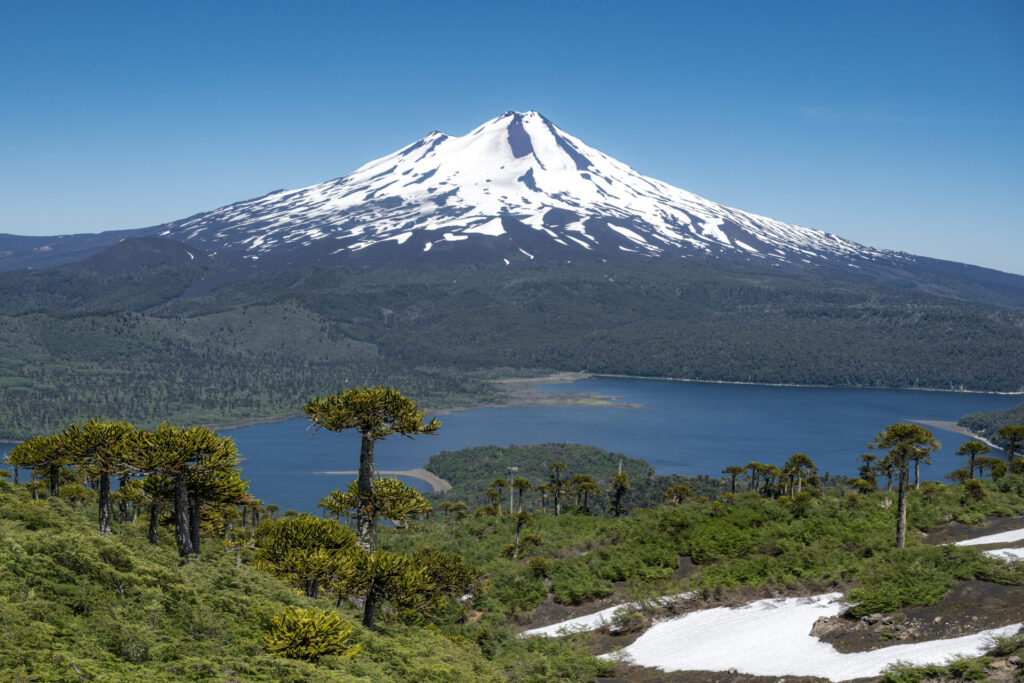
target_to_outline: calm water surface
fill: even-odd
[[[619,404],[636,404],[641,407],[490,408],[461,411],[442,416],[443,427],[436,435],[407,439],[395,435],[376,446],[376,467],[384,471],[420,468],[434,453],[477,445],[570,442],[588,444],[647,460],[659,474],[718,474],[724,466],[755,461],[780,465],[795,452],[808,453],[822,472],[853,474],[868,441],[887,424],[917,419],[954,421],[966,413],[1008,408],[1023,401],[1020,396],[914,391],[787,387],[696,383],[616,378],[593,378],[566,384],[540,385],[544,392],[590,392],[618,397]],[[227,430],[244,456],[243,471],[250,480],[253,495],[288,510],[315,511],[316,502],[333,488],[342,487],[354,477],[317,474],[325,470],[354,470],[358,467],[359,437],[354,433],[309,432],[306,419]],[[933,429],[942,444],[932,466],[921,469],[923,478],[938,479],[962,464],[954,452],[967,438],[951,432]],[[0,445],[0,453],[10,449],[10,445]],[[406,482],[420,486],[418,479]]]

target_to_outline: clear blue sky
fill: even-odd
[[[508,109],[537,109],[575,136],[643,172],[727,205],[839,234],[863,243],[1024,273],[1024,1],[836,2],[547,2],[340,2],[4,2],[0,8],[0,233],[51,234],[148,226],[282,188],[302,186],[341,176],[436,129],[459,135]]]

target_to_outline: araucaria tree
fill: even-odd
[[[313,398],[306,403],[303,410],[314,426],[314,431],[322,428],[337,432],[355,428],[361,435],[361,444],[357,492],[357,535],[359,546],[372,553],[376,545],[376,520],[373,508],[374,444],[395,433],[411,438],[415,435],[435,433],[442,424],[434,418],[425,423],[425,411],[419,409],[416,403],[393,388],[378,386],[352,388],[339,394]]]
[[[784,470],[793,477],[795,484],[795,491],[794,495],[801,493],[803,482],[809,478],[813,477],[817,474],[817,469],[810,457],[802,453],[796,453],[789,458],[785,464]]]
[[[61,484],[70,482],[74,479],[70,475],[71,458],[60,446],[58,435],[50,435],[31,438],[15,446],[8,455],[7,460],[14,468],[25,467],[31,469],[36,478],[45,482],[48,496],[58,496],[58,490]]]
[[[165,423],[146,437],[141,452],[139,467],[143,471],[168,477],[171,484],[175,535],[179,556],[185,557],[199,553],[199,540],[202,505],[208,502],[236,502],[243,497],[248,487],[247,482],[240,477],[239,459],[234,443],[230,438],[222,437],[205,427],[178,428]]]
[[[970,478],[974,478],[977,457],[989,453],[991,449],[983,442],[975,440],[971,440],[963,444],[955,454],[968,457],[968,467]]]
[[[555,516],[560,515],[560,505],[561,495],[564,489],[562,474],[566,472],[568,468],[563,462],[557,461],[548,465],[550,479],[549,490],[554,500]]]
[[[523,500],[524,492],[533,488],[533,487],[530,481],[523,477],[518,477],[512,482],[511,486],[518,492],[519,503],[518,508],[519,513],[523,511]]]
[[[736,482],[737,476],[741,475],[746,469],[742,467],[733,465],[727,467],[722,470],[722,474],[728,474],[730,478],[731,493],[735,494],[736,490]]]
[[[256,530],[256,566],[288,581],[293,585],[303,590],[308,597],[317,598],[322,584],[336,579],[355,548],[355,538],[353,532],[332,519],[322,519],[303,514],[292,518],[264,521]]]
[[[126,422],[101,421],[91,418],[88,422],[68,425],[57,437],[59,447],[68,455],[73,465],[98,483],[99,530],[101,534],[111,534],[111,513],[110,478],[128,475],[138,465],[139,441],[136,437],[134,427]]]
[[[939,448],[940,444],[929,430],[921,426],[909,423],[899,423],[885,427],[868,446],[872,448],[889,451],[886,458],[890,459],[898,474],[898,490],[896,548],[905,547],[907,511],[907,494],[909,474],[909,464],[911,460],[918,461],[927,457],[930,452]]]
[[[610,509],[613,515],[617,517],[626,514],[627,510],[626,503],[626,495],[633,489],[630,484],[628,474],[620,472],[613,476],[609,495]]]
[[[1015,454],[1019,451],[1022,444],[1024,444],[1024,426],[1018,425],[1006,425],[999,430],[998,434],[1001,440],[1006,444],[1007,464],[1012,465]]]

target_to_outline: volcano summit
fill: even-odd
[[[459,138],[436,131],[399,151],[369,163],[349,175],[302,189],[276,192],[152,229],[152,234],[187,242],[212,252],[243,251],[252,259],[281,250],[315,248],[321,258],[329,254],[376,260],[383,256],[434,262],[494,260],[608,258],[629,254],[680,256],[699,254],[746,260],[809,261],[813,259],[875,260],[897,258],[897,254],[867,248],[831,235],[729,208],[643,175],[568,134],[540,114],[507,112]]]

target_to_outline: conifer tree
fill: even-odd
[[[625,501],[626,494],[633,489],[629,481],[628,473],[618,472],[612,477],[610,492],[610,508],[614,516],[619,517],[627,512]]]
[[[802,453],[796,453],[789,458],[786,463],[786,467],[792,472],[795,479],[796,487],[795,493],[801,493],[803,481],[809,477],[817,473],[817,468],[809,456]]]
[[[110,534],[112,511],[110,488],[111,477],[127,476],[139,464],[140,442],[136,436],[134,426],[124,421],[102,421],[92,419],[86,422],[68,425],[56,438],[59,446],[78,469],[97,482],[100,534]]]
[[[518,509],[519,513],[523,511],[523,500],[524,492],[533,488],[531,482],[527,479],[523,477],[518,477],[512,482],[512,486],[518,493],[519,502]]]
[[[1006,425],[999,430],[998,435],[1006,443],[1007,465],[1012,465],[1015,455],[1024,443],[1024,426],[1018,425]]]
[[[317,598],[322,584],[335,580],[356,545],[355,534],[335,520],[317,518],[310,515],[303,514],[290,518],[264,521],[257,530],[255,536],[256,552],[255,562],[257,567],[289,581],[293,585],[303,590],[308,597]]]
[[[731,494],[735,494],[736,490],[736,480],[738,475],[742,474],[745,470],[741,467],[733,465],[727,467],[722,470],[722,473],[730,475]]]
[[[423,569],[410,558],[385,551],[370,553],[358,549],[346,555],[343,570],[339,572],[333,588],[340,594],[363,596],[363,626],[371,630],[375,629],[377,610],[381,602],[389,603],[398,610],[407,614],[413,613],[424,605],[433,586]]]
[[[175,537],[179,555],[183,557],[198,554],[202,504],[206,502],[238,500],[245,492],[249,484],[240,476],[239,459],[233,440],[219,435],[205,427],[175,427],[163,422],[154,432],[144,436],[140,457],[139,468],[146,472],[167,477],[171,484]]]
[[[970,478],[974,478],[974,474],[976,465],[976,457],[990,452],[991,450],[987,445],[980,441],[972,440],[964,443],[955,454],[968,457],[968,469]]]
[[[72,460],[66,451],[62,449],[57,435],[33,437],[15,446],[6,457],[12,466],[29,468],[38,479],[45,481],[48,496],[57,496],[60,484],[73,481],[70,468]]]
[[[898,423],[887,427],[877,435],[873,442],[867,444],[869,448],[887,450],[886,459],[890,459],[898,475],[898,489],[896,547],[903,548],[905,544],[907,513],[907,496],[909,473],[909,463],[911,459],[925,457],[932,451],[939,448],[940,444],[929,430],[919,425],[908,423]]]
[[[361,445],[357,485],[358,496],[357,517],[358,544],[371,553],[376,545],[376,521],[373,516],[372,501],[375,444],[393,434],[399,434],[408,438],[421,434],[433,434],[442,424],[435,419],[425,422],[425,413],[413,401],[394,389],[382,386],[353,388],[342,393],[323,397],[317,396],[306,403],[303,410],[314,426],[314,431],[321,429],[338,432],[353,428],[361,434]]]
[[[555,513],[556,517],[560,515],[560,501],[563,490],[563,480],[561,475],[567,471],[568,467],[563,462],[557,461],[548,465],[550,479],[549,488],[549,492],[553,498]]]
[[[670,504],[677,505],[692,497],[692,491],[687,485],[678,484],[670,487],[663,493],[663,499]]]

